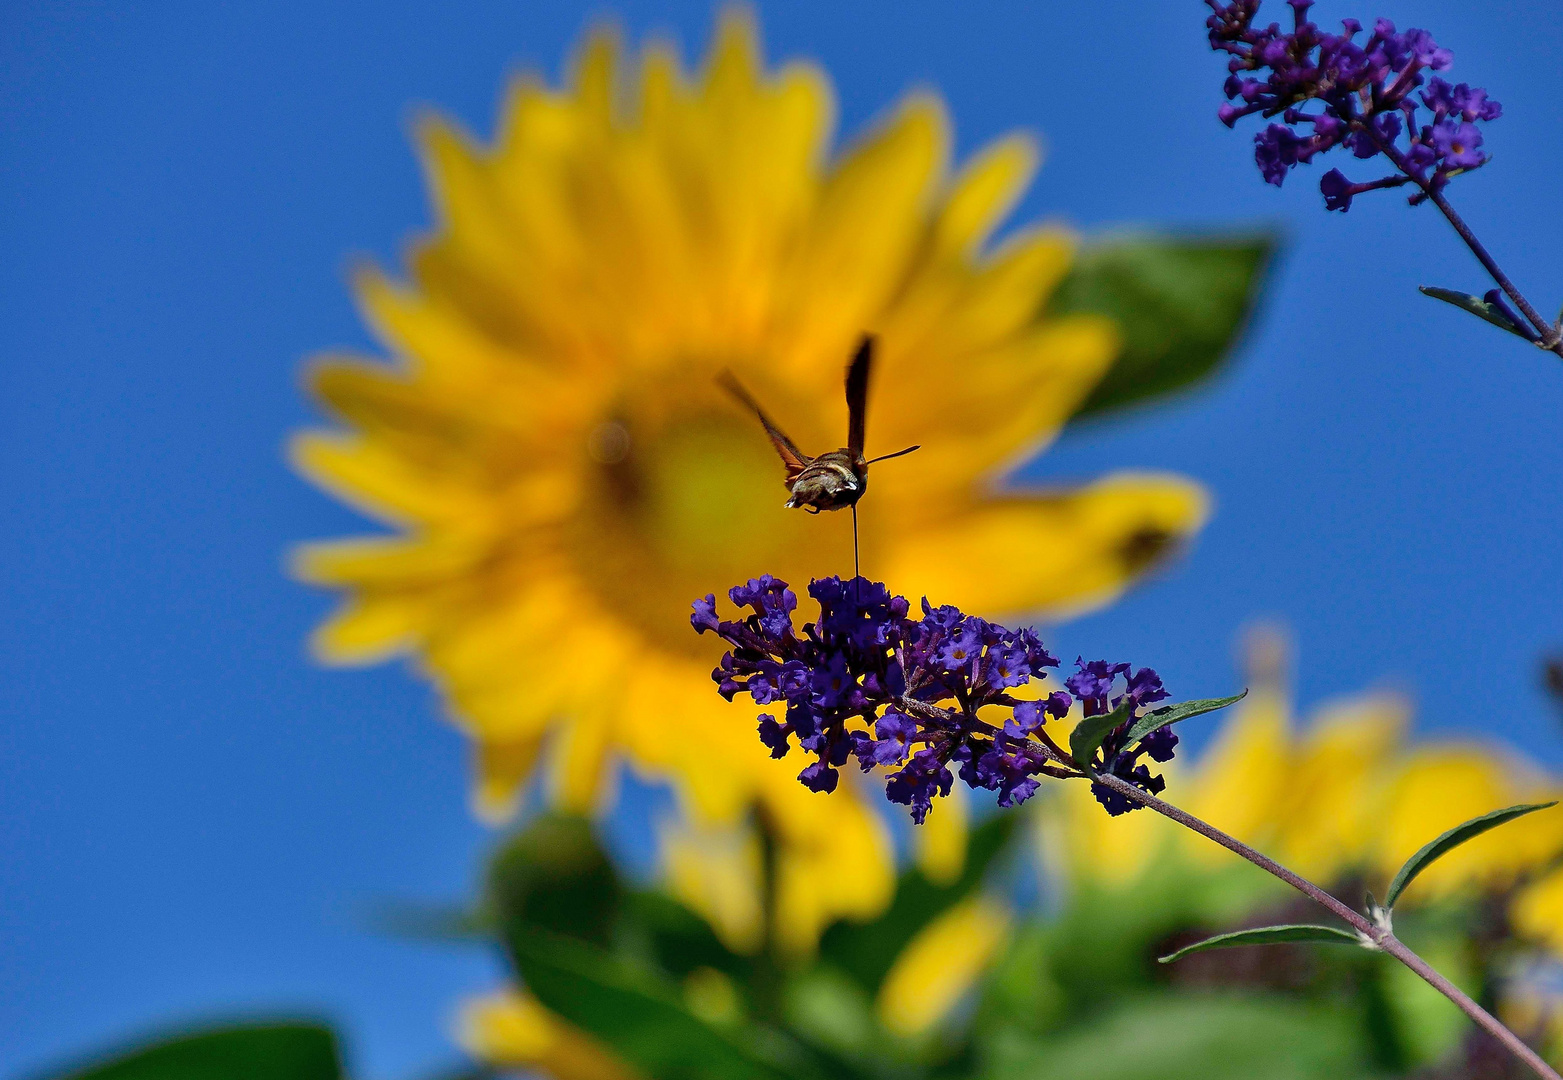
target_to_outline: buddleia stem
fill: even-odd
[[[1438,187],[1428,181],[1414,169],[1401,151],[1370,125],[1362,125],[1360,129],[1369,134],[1383,152],[1401,172],[1420,187],[1425,195],[1438,208],[1502,291],[1512,300],[1532,326],[1537,336],[1536,345],[1563,357],[1563,327],[1549,322],[1527,299],[1512,282]]]
[[[1365,917],[1318,886],[1226,833],[1176,806],[1159,799],[1114,775],[1092,772],[1090,779],[1153,810],[1225,847],[1316,901],[1353,927],[1373,947],[1394,957],[1441,993],[1545,1080],[1563,1080],[1530,1046],[1398,939],[1390,927]]]

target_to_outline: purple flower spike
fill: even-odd
[[[1357,194],[1413,181],[1425,189],[1411,197],[1414,204],[1445,185],[1450,177],[1479,167],[1487,162],[1475,124],[1501,117],[1501,107],[1482,90],[1462,83],[1455,86],[1428,73],[1448,69],[1454,57],[1423,29],[1398,30],[1390,20],[1377,19],[1365,40],[1361,21],[1344,19],[1341,34],[1328,33],[1307,18],[1311,2],[1287,0],[1293,11],[1293,29],[1283,32],[1278,24],[1258,24],[1260,0],[1205,0],[1213,13],[1206,21],[1211,47],[1229,57],[1219,120],[1232,128],[1241,117],[1256,114],[1271,121],[1255,138],[1255,160],[1265,181],[1280,187],[1290,170],[1342,145],[1362,160],[1387,157],[1392,175],[1366,184],[1352,184],[1336,171],[1321,185],[1328,209],[1345,211]],[[1420,103],[1432,116],[1422,118],[1412,92],[1425,84]]]
[[[1081,777],[1086,773],[1048,734],[1046,721],[1066,717],[1076,698],[1060,689],[1039,698],[1015,698],[1010,691],[1044,680],[1058,663],[1031,629],[1014,630],[923,600],[920,619],[910,617],[911,606],[878,582],[829,578],[812,581],[807,592],[819,603],[820,616],[796,630],[791,619],[797,599],[786,583],[767,575],[730,590],[731,600],[751,610],[743,619],[720,621],[712,595],[695,602],[692,626],[699,632],[714,630],[729,646],[712,676],[724,698],[747,693],[755,704],[785,703],[785,721],[768,711],[757,718],[757,733],[774,758],[787,756],[796,744],[811,759],[797,777],[810,790],[829,793],[839,785],[839,770],[854,757],[863,771],[884,770],[887,798],[908,807],[914,821],[922,823],[937,798],[949,794],[957,774],[968,785],[994,791],[1001,806],[1016,806],[1038,791],[1042,776]],[[1161,791],[1163,784],[1140,760],[1169,761],[1178,739],[1165,728],[1128,745],[1127,732],[1150,704],[1168,697],[1156,671],[1119,662],[1081,660],[1067,682],[1089,717],[1120,709],[1126,719],[1105,737],[1090,765],[1089,774],[1111,773],[1146,791]],[[1116,795],[1103,801],[1111,813],[1126,812],[1139,804]]]

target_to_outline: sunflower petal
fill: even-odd
[[[923,444],[914,468],[891,467],[873,474],[873,483],[881,498],[918,504],[932,490],[968,496],[977,480],[1036,453],[1050,442],[1113,360],[1119,341],[1114,325],[1097,316],[1078,316],[1044,323],[990,349],[962,359],[960,378],[936,377],[925,360],[892,357],[882,380],[879,404],[871,403],[868,426],[874,453],[916,443]]]
[[[473,492],[450,482],[451,478],[432,475],[409,462],[407,458],[365,438],[310,432],[298,435],[290,442],[290,456],[295,468],[362,511],[388,523],[402,525],[453,520],[482,521],[491,508]]]
[[[954,182],[933,227],[935,252],[970,256],[980,247],[1018,200],[1036,171],[1041,156],[1035,139],[1025,134],[1014,134],[988,145],[967,164]]]
[[[932,601],[990,613],[1064,615],[1105,604],[1202,525],[1207,511],[1204,491],[1190,482],[1172,476],[1121,473],[1071,493],[1014,497],[973,504],[949,513],[945,520],[901,534],[885,551],[886,576],[910,596],[927,595]]]
[[[421,597],[404,593],[376,594],[360,593],[341,605],[337,611],[315,630],[311,640],[312,651],[320,661],[334,665],[359,665],[376,663],[410,649],[428,623],[429,605]]]

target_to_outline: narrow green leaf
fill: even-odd
[[[1049,303],[1048,314],[1097,313],[1113,318],[1123,336],[1123,351],[1072,420],[1116,410],[1186,389],[1213,375],[1234,344],[1252,314],[1278,240],[1273,235],[1223,237],[1165,235],[1126,236],[1107,239],[1083,249]]]
[[[1419,292],[1462,309],[1494,325],[1528,341],[1534,340],[1534,336],[1518,325],[1498,306],[1474,295],[1439,287],[1419,286]]]
[[[1351,932],[1327,926],[1304,924],[1288,924],[1237,931],[1212,937],[1185,947],[1160,958],[1158,962],[1164,964],[1171,963],[1189,954],[1215,949],[1252,945],[1307,942],[1318,943],[1362,945],[1361,939]]]
[[[60,1080],[341,1080],[342,1073],[336,1039],[330,1030],[317,1024],[284,1022],[239,1025],[180,1036],[130,1050],[102,1063],[55,1074]]]
[[[1431,863],[1459,845],[1516,818],[1557,805],[1557,800],[1539,804],[1522,804],[1494,811],[1467,821],[1445,832],[1421,848],[1401,867],[1390,884],[1384,905],[1385,909],[1392,909],[1401,893]]]
[[[676,985],[649,967],[577,939],[525,925],[510,927],[506,943],[527,988],[549,1009],[592,1034],[645,1075],[660,1080],[781,1080],[808,1071],[806,1061],[788,1060],[804,1052],[779,1035],[747,1029],[721,1031],[696,1017],[683,1006]]]
[[[1094,755],[1110,732],[1129,719],[1133,703],[1126,697],[1117,707],[1108,713],[1082,719],[1071,733],[1070,738],[1071,755],[1078,766],[1083,769],[1089,769]]]
[[[1127,733],[1125,745],[1130,746],[1155,730],[1183,720],[1227,707],[1244,698],[1249,691],[1245,689],[1236,695],[1215,699],[1198,699],[1156,709],[1139,718]]]

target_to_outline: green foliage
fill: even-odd
[[[1093,757],[1100,748],[1107,735],[1114,729],[1128,720],[1133,706],[1133,701],[1126,697],[1116,708],[1107,713],[1083,718],[1077,723],[1070,736],[1070,748],[1075,764],[1082,769],[1090,770]]]
[[[1361,1038],[1350,1016],[1340,1011],[1256,995],[1152,994],[1099,1014],[1065,1033],[1049,1039],[1028,1039],[1010,1034],[991,1045],[985,1080],[1207,1080],[1349,1080],[1371,1074],[1364,1061]]]
[[[1209,950],[1254,945],[1309,942],[1316,943],[1362,945],[1360,939],[1353,933],[1328,926],[1305,924],[1286,924],[1240,930],[1218,935],[1184,947],[1159,958],[1159,962],[1165,964],[1174,962],[1190,954]]]
[[[328,1028],[312,1023],[279,1022],[244,1024],[175,1037],[123,1053],[109,1061],[57,1075],[59,1080],[340,1080],[342,1074],[336,1038]]]
[[[506,939],[510,954],[530,991],[549,1009],[597,1037],[648,1076],[672,1080],[772,1080],[808,1072],[769,1046],[753,1033],[723,1031],[693,1015],[682,1003],[676,985],[646,964],[546,930],[524,925],[507,926]]]
[[[1125,337],[1122,352],[1092,394],[1076,412],[1074,420],[1104,414],[1190,388],[1214,374],[1251,316],[1277,243],[1273,236],[1221,237],[1142,235],[1110,239],[1082,251],[1050,303],[1050,313],[1094,312],[1112,317]]]
[[[1524,804],[1493,811],[1469,820],[1443,833],[1417,851],[1399,870],[1391,882],[1384,907],[1391,910],[1402,892],[1427,866],[1456,847],[1490,830],[1519,817],[1557,805],[1556,801],[1539,804]]]
[[[1469,294],[1439,287],[1419,286],[1419,291],[1428,296],[1448,303],[1472,314],[1527,341],[1534,341],[1534,334],[1514,322],[1502,308],[1482,298]]]
[[[1156,709],[1139,718],[1126,734],[1125,745],[1132,745],[1154,731],[1189,718],[1225,708],[1246,697],[1248,690],[1244,690],[1238,694],[1224,698],[1192,700]]]
[[[606,943],[614,917],[623,898],[623,888],[608,857],[597,842],[589,822],[580,817],[552,814],[540,817],[513,838],[493,857],[489,869],[487,902],[493,912],[501,913],[507,926],[517,921],[559,934],[601,944]]]

